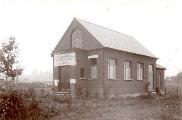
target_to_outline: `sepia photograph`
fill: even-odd
[[[182,20],[182,0],[0,0],[0,120],[182,120]]]

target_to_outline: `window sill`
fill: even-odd
[[[80,78],[80,80],[86,80],[86,78]]]
[[[134,79],[124,79],[124,81],[132,81]]]
[[[109,79],[108,77],[108,80],[119,80],[117,79]]]
[[[143,81],[143,79],[137,79],[137,81]]]
[[[92,81],[93,80],[97,80],[97,78],[89,78],[88,80]]]

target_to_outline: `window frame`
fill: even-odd
[[[116,72],[117,68],[116,70],[116,63],[117,65],[116,61],[117,62],[116,58],[108,58],[107,68],[108,66],[107,70],[108,68],[107,77],[107,78],[111,80],[117,80],[116,74],[117,76]],[[112,60],[114,60],[114,64],[112,66]],[[112,69],[111,71],[112,68],[113,70],[112,76],[111,73]]]
[[[83,44],[82,34],[83,34],[81,30],[77,28],[78,29],[74,29],[71,34],[71,48],[82,48]]]
[[[98,77],[98,62],[97,64],[98,60],[97,58],[91,58],[89,59],[90,65],[90,79],[97,79]],[[94,66],[96,69],[95,68],[96,72],[95,70],[95,76],[93,78],[92,74],[93,76],[92,72]],[[95,62],[91,61],[93,60],[97,60]]]
[[[144,80],[144,63],[138,62],[137,63],[137,73],[136,71],[137,75],[137,80]]]
[[[149,64],[148,67],[148,80],[149,84],[150,84],[152,85],[149,85],[149,90],[154,90],[154,65],[153,64]],[[149,68],[149,67],[151,66],[152,70],[151,72]],[[152,75],[152,80],[150,81],[149,80]],[[152,82],[152,84],[149,82],[153,81]],[[153,88],[150,88],[151,87]]]
[[[125,60],[124,63],[124,80],[133,80],[132,75],[132,61],[130,60]],[[126,76],[129,74],[125,73],[129,70],[130,70],[130,76]],[[130,67],[126,66],[127,64],[125,63],[130,63],[128,64],[129,66]]]

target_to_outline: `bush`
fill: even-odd
[[[25,92],[20,91],[16,91],[15,90],[11,91],[1,91],[0,94],[0,119],[11,120],[45,120],[44,114],[41,109],[40,107],[39,109],[38,103],[35,99],[31,98],[31,99],[28,98],[27,100],[24,96]]]
[[[5,119],[13,119],[11,118],[17,119],[21,118],[20,120],[22,119],[23,120],[25,119],[26,115],[26,107],[23,101],[23,97],[21,96],[24,95],[20,92],[14,91],[3,91],[5,92],[1,92],[0,97],[0,113],[2,118]]]
[[[161,95],[161,93],[159,87],[156,87],[156,93],[157,95]]]
[[[44,113],[38,105],[38,102],[34,99],[33,98],[30,104],[27,108],[28,109],[27,114],[27,118],[25,119],[30,120],[45,120],[46,119]]]
[[[145,81],[144,89],[146,93],[149,93],[149,89],[148,91],[150,83],[147,81],[146,83]]]

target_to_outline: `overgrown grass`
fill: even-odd
[[[168,97],[167,99],[164,99],[164,97],[159,97],[155,98],[145,99],[138,97],[136,98],[118,98],[106,99],[102,98],[98,99],[72,99],[72,103],[71,108],[67,107],[67,104],[58,104],[58,102],[56,107],[54,107],[54,111],[56,111],[56,115],[58,116],[53,115],[49,118],[52,120],[57,120],[61,119],[68,120],[73,120],[78,119],[78,120],[82,119],[87,120],[119,120],[117,119],[126,120],[180,120],[181,114],[180,103],[180,99],[175,97],[176,98],[172,98]],[[52,101],[50,101],[49,106],[51,102]]]
[[[24,110],[25,114],[24,118],[29,119],[43,120],[47,119],[52,120],[105,120],[181,120],[182,117],[181,112],[182,105],[182,101],[181,96],[177,97],[174,92],[175,91],[173,86],[169,86],[167,94],[167,97],[161,96],[154,97],[150,96],[145,96],[145,95],[133,98],[134,97],[120,98],[89,98],[85,97],[79,98],[73,98],[68,95],[62,96],[58,96],[40,97],[36,97],[30,89],[30,91],[21,93],[21,95],[18,95],[18,99],[22,100],[21,105]],[[5,97],[12,94],[15,98],[17,93],[8,91],[8,93],[5,93]],[[5,101],[6,104],[9,104],[9,102],[1,96]],[[3,101],[0,105],[4,105]],[[7,118],[10,120],[12,118]]]
[[[54,96],[53,98],[47,100],[47,99],[42,100],[42,101],[41,105],[44,107],[49,119],[52,120],[58,120],[62,119],[67,120],[181,120],[182,118],[181,112],[182,104],[182,100],[180,96],[178,98],[176,95],[174,86],[169,85],[167,89],[167,95],[166,97],[162,96],[153,97],[149,96],[142,96],[134,98],[130,97],[126,98],[110,98],[112,99],[106,98],[69,98],[68,96],[59,98]]]

